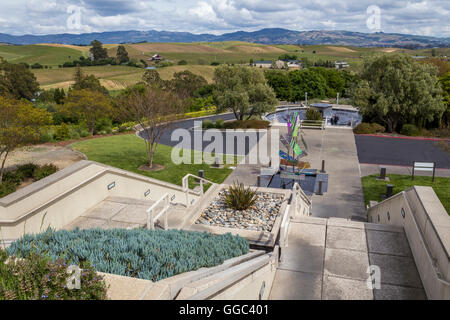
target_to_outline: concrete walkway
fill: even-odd
[[[281,259],[271,291],[270,299],[279,300],[318,300],[322,299],[381,300],[390,300],[427,299],[403,229],[391,226],[350,221],[333,218],[329,219],[306,217],[295,220],[290,224],[288,240],[288,247],[281,249]],[[372,289],[367,286],[368,272],[369,265],[380,267],[380,289]]]
[[[154,201],[148,200],[142,200],[120,197],[109,197],[83,214],[72,222],[64,227],[65,230],[71,230],[76,228],[85,229],[97,228],[108,229],[118,228],[131,229],[146,227],[147,223],[147,214],[146,210],[154,204]],[[171,228],[177,227],[183,220],[186,210],[184,206],[171,203],[171,207],[168,212],[168,223]],[[162,222],[157,221],[156,226],[162,226]],[[163,209],[161,205],[158,209]]]
[[[325,169],[329,176],[328,191],[323,195],[313,195],[312,200],[312,216],[319,217],[333,217],[350,218],[356,216],[364,218],[366,217],[359,165],[356,147],[354,137],[352,130],[344,129],[327,128],[326,130],[304,130],[304,137],[308,147],[308,156],[301,160],[310,162],[312,168],[321,169],[322,160],[325,160]]]

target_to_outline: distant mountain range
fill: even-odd
[[[374,33],[365,33],[345,31],[326,31],[322,30],[314,31],[296,31],[278,28],[272,28],[251,32],[241,31],[219,35],[205,34],[196,34],[185,32],[151,31],[123,31],[79,34],[30,35],[14,36],[0,33],[0,43],[5,43],[19,45],[46,43],[89,45],[91,41],[95,39],[107,44],[149,42],[208,42],[231,41],[244,41],[265,44],[285,44],[316,45],[323,44],[368,47],[398,47],[415,49],[419,48],[450,47],[450,38],[441,38],[424,36],[378,32]]]

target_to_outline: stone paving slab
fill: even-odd
[[[112,218],[114,216],[121,210],[126,207],[126,204],[108,201],[104,201],[99,204],[90,210],[86,212],[83,216],[85,217],[92,218],[103,219],[107,220]]]
[[[322,299],[327,300],[373,300],[373,294],[372,290],[367,287],[366,281],[355,280],[353,279],[348,279],[330,276],[325,275],[323,281],[323,292]]]
[[[358,251],[342,249],[338,249],[326,248],[325,255],[324,270],[324,274],[327,275],[365,281],[368,277],[367,271],[369,264],[367,253],[363,251]]]
[[[280,269],[306,272],[322,274],[323,270],[324,256],[324,247],[318,246],[310,246],[306,245],[304,246],[290,246],[282,250],[281,261],[279,264]]]
[[[368,242],[368,246],[369,252],[374,253],[395,255],[411,257],[412,255],[408,242],[404,233],[390,232],[366,230]]]
[[[289,240],[290,246],[306,245],[313,246],[324,246],[325,242],[326,226],[317,224],[295,223],[291,223],[290,227]]]
[[[364,230],[358,229],[339,227],[328,226],[327,231],[327,235],[326,244],[327,248],[341,249],[345,249],[361,251],[367,251],[366,234]]]
[[[389,285],[385,284],[381,284],[380,289],[374,289],[374,296],[375,300],[426,300],[427,298],[425,293],[423,289],[407,287]]]
[[[404,257],[371,253],[369,253],[369,260],[371,265],[375,265],[380,267],[382,285],[387,284],[419,288],[423,288],[413,257]]]
[[[278,269],[276,273],[274,284],[271,291],[270,298],[272,300],[321,300],[322,276],[323,275],[283,270]]]

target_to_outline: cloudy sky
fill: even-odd
[[[344,30],[364,32],[374,32],[368,27],[367,20],[372,15],[367,13],[367,8],[374,5],[380,7],[380,31],[446,37],[450,37],[450,0],[339,0],[284,0],[280,1],[266,0],[1,0],[0,21],[0,33],[7,33],[16,35],[32,34],[77,33],[125,30],[146,30],[185,31],[195,33],[209,33],[218,34],[240,30],[251,31],[271,27],[277,27],[295,30]]]

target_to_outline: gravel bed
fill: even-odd
[[[280,209],[283,201],[284,195],[282,194],[276,194],[257,192],[256,196],[257,198],[255,205],[246,210],[239,211],[230,208],[223,202],[228,191],[223,189],[214,200],[203,212],[200,217],[195,223],[198,224],[231,228],[235,228],[256,231],[271,231],[276,219],[280,213]]]

